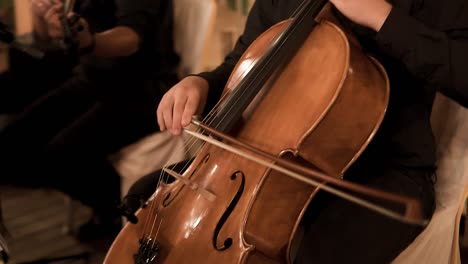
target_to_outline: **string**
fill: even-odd
[[[206,121],[203,121],[212,127],[217,128],[218,128],[219,123],[220,125],[224,119],[227,115],[227,114],[221,118],[221,121],[217,124],[213,126],[212,121],[213,121],[214,113],[213,109],[207,116],[204,120]],[[159,188],[160,184],[163,179],[167,180],[167,174],[163,177],[164,173],[162,170],[158,181],[157,188]],[[299,7],[296,10],[295,14],[299,12],[298,10],[299,10],[303,9],[306,4],[310,3],[310,0],[306,0],[308,1],[303,1]],[[256,74],[251,80],[249,84],[245,85],[243,85],[249,87],[253,82],[259,78],[260,72],[256,72]],[[242,98],[245,93],[246,89],[243,89],[240,96],[237,96],[236,100],[237,102]],[[275,34],[275,39],[281,38],[281,35],[283,35],[286,30]],[[186,149],[185,153],[186,153],[192,148],[194,143],[193,143]],[[227,113],[231,113],[233,105],[228,109]],[[285,37],[286,41],[290,37],[291,33]],[[267,59],[265,63],[267,63],[272,60],[268,58]],[[183,169],[182,170],[183,172],[186,168],[187,164],[185,164]],[[281,48],[284,44],[284,42],[279,44]],[[168,167],[167,163],[164,167],[166,168]],[[316,4],[311,7],[315,7],[317,4],[314,3],[314,4]],[[154,211],[154,207],[152,207],[152,211]],[[227,96],[227,94],[226,93],[223,97]],[[238,79],[241,77],[239,75]],[[157,219],[157,215],[156,213],[156,217]],[[152,233],[152,229],[150,233]],[[277,35],[281,34],[280,36]],[[200,131],[199,128],[198,131]]]
[[[297,17],[295,21],[300,21],[296,23],[291,23],[285,30],[280,32],[281,36],[275,36],[276,40],[279,41],[283,41],[277,44],[270,47],[270,50],[273,50],[267,57],[261,57],[266,61],[262,63],[267,65],[271,62],[272,58],[276,56],[278,52],[280,52],[285,45],[287,40],[289,40],[295,29],[301,24],[305,17]],[[248,87],[252,85],[259,79],[261,74],[264,74],[263,71],[254,71],[259,67],[255,68],[253,73],[250,73],[255,77],[249,78],[250,76],[246,77],[246,83],[241,85],[247,88],[241,89],[235,89],[235,91],[240,91],[241,94],[234,97],[235,101],[228,109],[225,115],[221,117],[220,124],[224,121],[227,116],[229,116],[229,113],[233,111],[233,107],[242,99],[247,91]],[[299,11],[303,11],[307,4],[309,4],[311,0],[305,0],[300,6],[294,13],[298,13]],[[313,9],[317,8],[321,4],[318,2],[313,2],[310,8]],[[280,48],[274,50],[277,46]],[[216,118],[214,116],[207,118]]]
[[[251,66],[257,63],[258,59],[250,62],[249,66],[250,68],[246,78],[244,75],[239,75],[235,81],[239,81],[242,77],[243,79],[247,78],[246,84],[243,83],[244,89],[240,90],[240,94],[235,98],[235,102],[239,102],[242,98],[246,91],[259,77],[263,73],[259,71],[255,71],[260,65]],[[215,113],[219,108],[212,109],[203,120],[204,123],[216,129],[222,124],[225,119],[233,109],[236,104],[231,104],[226,113],[217,124],[213,125],[213,121],[215,120]],[[273,38],[277,40],[282,40],[283,42],[279,43],[279,48],[283,47],[286,41],[290,38],[292,33],[290,28],[295,29],[291,24],[285,31],[277,32]],[[186,156],[193,148],[198,139],[192,137],[184,146],[184,155]],[[169,176],[163,169],[160,174],[156,189],[159,188],[162,181],[167,181]],[[291,17],[296,16],[312,0],[306,0],[300,4]],[[154,202],[152,202],[150,213],[155,216],[154,222],[156,222],[158,217],[156,212]],[[277,49],[273,54],[268,57],[261,57],[266,61],[263,63],[268,63],[271,61],[271,57],[278,53],[280,49]],[[221,98],[220,102],[232,94],[225,93]],[[170,166],[169,161],[175,154],[173,153],[170,159],[166,163],[163,168],[167,168]],[[185,171],[189,163],[185,163],[181,171]],[[314,2],[311,7],[315,9],[318,4]],[[152,234],[154,227],[154,223],[153,224],[149,233]],[[202,145],[199,145],[196,151],[197,152],[201,149]],[[145,225],[143,236],[145,236],[146,231],[146,227]],[[197,132],[201,133],[201,130],[198,126]],[[174,164],[172,168],[176,167]],[[301,21],[305,18],[301,18]],[[154,240],[155,243],[156,238]]]
[[[409,219],[395,212],[357,197],[335,188],[329,186],[324,183],[321,183],[316,180],[309,178],[284,167],[279,166],[275,164],[256,157],[222,142],[188,130],[185,130],[185,132],[230,152],[272,169],[283,173],[288,176],[300,181],[316,187],[349,201],[357,204],[381,214],[393,219],[406,223],[424,226],[428,223],[427,219],[422,221],[413,219]]]
[[[208,125],[215,128],[215,129],[218,128],[218,124],[213,126],[212,122],[212,118],[214,114],[216,109],[215,109],[211,111],[210,111],[205,119],[203,119],[203,122]],[[306,4],[310,2],[310,0],[306,0],[308,1],[303,1],[293,14],[293,16],[299,12]],[[277,32],[274,37],[274,39],[276,39],[280,37],[278,36],[284,32]],[[251,65],[255,63],[259,60],[258,59],[250,62],[249,67],[251,69],[252,69]],[[224,101],[222,100],[230,94],[224,94],[221,99],[220,101]],[[238,81],[241,78],[245,76],[243,74],[242,76],[238,76],[236,80],[234,81]],[[258,77],[258,73],[257,75],[253,81],[254,81],[259,78]],[[237,99],[238,100],[243,96],[238,96]],[[229,112],[233,109],[231,109],[227,112]],[[199,129],[198,127],[198,131],[202,131]],[[191,147],[187,148],[190,149]],[[183,168],[182,171],[184,170]]]

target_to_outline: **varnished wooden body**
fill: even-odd
[[[358,47],[352,46],[342,31],[329,21],[318,25],[284,70],[265,87],[265,91],[246,112],[244,125],[235,133],[238,139],[274,155],[297,161],[304,165],[314,167],[335,177],[340,177],[368,144],[383,119],[388,100],[389,90],[386,74],[378,63],[361,53]],[[178,181],[170,185],[161,186],[150,201],[158,213],[153,234],[158,233],[157,240],[161,246],[160,263],[170,264],[199,263],[289,263],[293,238],[302,214],[317,190],[281,174],[214,146],[206,145],[183,175],[216,195],[216,200],[211,202]],[[138,250],[138,242],[146,219],[152,224],[156,215],[147,208],[138,212],[139,225],[127,224],[114,242],[105,260],[106,264],[133,263],[133,254]],[[290,21],[284,21],[268,30],[257,39],[243,55],[230,78],[225,89],[225,95],[230,93],[250,68],[266,50]],[[214,232],[231,204],[235,206],[222,225],[218,237]],[[213,241],[220,248],[227,238],[232,238],[232,246],[225,250],[216,250]]]

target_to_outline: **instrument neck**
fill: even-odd
[[[233,91],[230,96],[221,102],[206,122],[208,124],[219,131],[226,133],[234,126],[250,103],[268,81],[282,70],[296,53],[317,24],[316,18],[323,8],[329,2],[326,0],[305,0],[294,13],[292,22],[283,32],[260,60],[256,64]]]

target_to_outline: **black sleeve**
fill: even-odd
[[[125,26],[130,28],[136,32],[139,36],[142,43],[147,35],[152,31],[155,26],[157,13],[157,7],[156,3],[160,1],[152,0],[115,0],[117,13],[116,12],[117,22],[117,26]]]
[[[382,49],[394,57],[401,60],[412,74],[426,81],[437,88],[442,92],[466,107],[468,107],[468,67],[465,65],[468,61],[468,24],[466,30],[444,32],[435,30],[428,27],[419,21],[407,15],[395,6],[390,13],[386,21],[377,35],[377,40]]]
[[[224,87],[229,77],[235,66],[244,52],[257,37],[273,25],[272,21],[269,17],[268,13],[272,11],[271,1],[261,0],[256,0],[248,16],[245,28],[243,33],[238,40],[233,50],[225,57],[224,62],[211,72],[202,72],[197,75],[207,80],[209,84],[209,90],[208,101],[206,109],[211,109],[219,99],[222,93]]]

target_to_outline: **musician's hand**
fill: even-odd
[[[190,124],[192,116],[197,114],[201,114],[206,104],[209,86],[206,80],[197,76],[190,76],[185,78],[169,90],[163,97],[158,107],[157,112],[158,123],[161,131],[167,130],[170,133],[174,135],[180,135],[182,127],[186,127]]]
[[[63,28],[60,19],[63,14],[64,10],[62,9],[64,8],[63,3],[60,2],[60,3],[52,5],[50,9],[45,13],[44,17],[47,27],[47,31],[50,38],[56,40],[63,39],[64,34],[63,33]]]
[[[36,38],[41,41],[46,41],[50,40],[47,27],[47,23],[45,19],[46,14],[51,8],[55,4],[57,4],[61,1],[57,0],[31,0],[32,18],[33,22],[34,34]]]
[[[384,23],[392,9],[392,5],[385,0],[330,0],[334,5],[340,12],[351,20],[356,23],[370,28],[378,32]]]
[[[39,18],[44,19],[44,17],[47,11],[55,4],[59,4],[61,2],[58,0],[31,0],[31,8],[33,16],[35,16]]]

